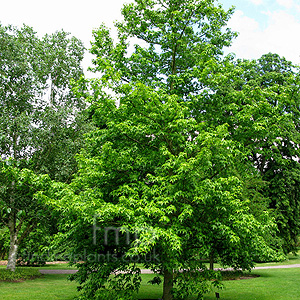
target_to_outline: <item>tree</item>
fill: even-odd
[[[206,110],[201,103],[215,99],[216,84],[224,72],[223,65],[230,71],[234,64],[221,60],[222,48],[229,45],[235,34],[224,27],[233,10],[226,12],[219,6],[214,6],[214,1],[138,0],[123,7],[124,22],[117,24],[120,39],[115,44],[104,26],[94,32],[95,39],[91,52],[96,55],[94,69],[102,74],[98,80],[91,81],[92,93],[86,96],[92,103],[89,109],[97,129],[88,135],[86,147],[78,157],[79,171],[73,182],[62,191],[56,187],[58,209],[64,212],[75,254],[79,256],[83,248],[88,256],[83,259],[85,263],[78,264],[79,270],[74,277],[81,285],[83,299],[132,299],[132,291],[137,291],[140,283],[140,270],[134,263],[138,258],[155,272],[163,276],[163,299],[185,299],[192,293],[198,293],[199,300],[215,281],[210,281],[217,276],[206,268],[200,259],[218,249],[224,265],[248,269],[252,267],[254,259],[259,256],[274,256],[275,251],[268,244],[268,239],[276,227],[266,211],[262,209],[257,217],[251,212],[249,200],[250,189],[245,183],[257,177],[257,171],[250,163],[246,163],[247,153],[243,144],[231,138],[227,123],[213,124],[206,119]],[[137,45],[132,53],[128,53],[128,42],[133,36],[143,42]],[[119,106],[115,106],[115,99],[105,93],[104,87],[112,89],[119,99]],[[149,255],[155,251],[159,256],[146,261],[144,255]],[[107,232],[112,229],[116,234],[116,240]],[[159,283],[159,277],[154,277],[152,283]],[[130,234],[136,236],[130,243]],[[93,224],[94,236],[90,231]],[[115,276],[109,277],[113,271]]]
[[[299,233],[299,212],[298,189],[299,167],[298,159],[299,131],[299,77],[297,68],[283,58],[276,54],[269,53],[256,60],[239,60],[235,62],[230,59],[221,69],[222,76],[215,80],[215,95],[210,95],[199,105],[199,109],[205,111],[205,119],[216,126],[225,122],[229,125],[230,138],[238,141],[242,141],[248,151],[248,159],[255,167],[265,185],[259,185],[260,200],[254,204],[260,206],[261,198],[265,198],[265,204],[273,210],[279,230],[279,236],[282,240],[283,246],[286,253],[296,250],[297,240]]]
[[[36,175],[31,171],[27,169],[23,169],[21,170],[8,164],[11,161],[1,162],[0,178],[1,186],[1,218],[2,220],[9,230],[10,238],[10,245],[8,258],[7,269],[15,271],[19,245],[37,226],[46,222],[51,214],[44,204],[38,201],[35,201],[34,194],[39,191],[44,191],[48,189],[51,181],[47,175]]]
[[[269,90],[271,95],[267,98],[269,103],[277,111],[278,119],[286,114],[290,121],[290,127],[282,126],[283,124],[278,122],[279,129],[273,137],[273,138],[260,143],[262,148],[259,153],[253,155],[252,159],[258,167],[261,173],[262,179],[269,183],[264,189],[264,195],[270,199],[270,208],[274,209],[279,230],[279,235],[283,241],[283,247],[286,253],[293,251],[297,251],[298,238],[300,233],[300,223],[299,180],[299,164],[298,151],[300,139],[299,130],[299,69],[290,62],[276,54],[269,53],[261,57],[257,62],[257,70],[253,79],[265,90]]]
[[[46,84],[47,103],[44,103],[39,112],[38,124],[39,132],[38,140],[35,143],[40,151],[35,151],[31,161],[31,167],[36,172],[40,172],[49,174],[51,178],[59,181],[68,182],[76,169],[75,155],[79,150],[81,146],[83,133],[87,131],[89,126],[86,121],[86,117],[83,112],[86,106],[85,100],[77,96],[76,92],[73,88],[73,82],[79,80],[83,75],[81,64],[83,58],[84,50],[82,42],[74,37],[69,37],[69,34],[63,31],[59,31],[51,35],[46,35],[41,41],[44,47],[41,54],[44,65],[43,74],[43,79]]]
[[[68,220],[72,241],[76,243],[74,251],[81,258],[83,249],[92,259],[84,259],[87,263],[79,265],[79,272],[74,276],[82,283],[86,298],[111,299],[127,295],[138,288],[139,269],[129,263],[145,255],[151,256],[155,251],[159,259],[139,260],[164,277],[164,299],[171,298],[170,289],[174,296],[184,298],[197,290],[199,297],[208,289],[207,282],[203,279],[212,278],[212,274],[205,272],[205,267],[201,259],[211,252],[217,238],[222,247],[219,252],[227,266],[247,268],[253,266],[253,260],[261,254],[272,255],[272,250],[266,245],[263,232],[272,230],[272,224],[265,213],[265,222],[258,222],[251,213],[248,204],[248,200],[243,197],[243,181],[234,175],[242,161],[242,155],[235,144],[226,140],[226,128],[220,126],[215,132],[209,132],[193,119],[187,117],[190,113],[185,101],[179,103],[177,97],[157,93],[139,85],[133,93],[122,98],[120,107],[116,108],[113,101],[103,101],[96,113],[100,126],[103,116],[107,118],[107,127],[92,133],[88,151],[80,155],[79,164],[80,174],[64,192],[60,205],[72,221]],[[106,245],[103,238],[109,228],[137,235],[137,239],[129,245],[124,235],[116,244],[113,240]],[[135,275],[130,285],[118,285],[116,281],[122,278],[109,279],[110,272],[126,271]],[[97,244],[93,244],[91,228],[95,221],[97,229]],[[106,278],[110,284],[108,291],[102,284]],[[181,273],[182,269],[190,272]]]
[[[82,73],[80,63],[83,57],[84,48],[81,42],[74,38],[69,39],[68,34],[62,31],[46,37],[42,40],[38,39],[32,28],[24,25],[21,29],[0,26],[1,53],[0,66],[0,100],[1,104],[0,121],[0,151],[2,163],[1,176],[1,197],[0,201],[2,218],[10,232],[10,247],[8,264],[7,268],[14,270],[17,256],[17,250],[20,242],[37,226],[41,224],[44,218],[39,212],[44,208],[35,200],[34,193],[38,191],[36,187],[42,187],[32,182],[40,181],[43,174],[47,173],[53,179],[68,181],[77,168],[73,157],[79,148],[79,140],[84,132],[83,119],[79,114],[84,105],[75,95],[71,88],[71,77],[78,81]],[[48,90],[50,95],[48,100],[46,94]],[[25,172],[27,177],[23,184]],[[30,198],[32,202],[29,206]],[[9,163],[10,167],[6,167]]]

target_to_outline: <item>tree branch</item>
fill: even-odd
[[[123,134],[129,139],[135,142],[136,143],[140,144],[141,145],[146,146],[144,142],[143,144],[142,142],[131,137],[125,133]],[[153,145],[151,145],[149,146],[155,149],[155,150],[159,150],[159,148]]]
[[[36,223],[30,225],[29,223],[28,225],[25,231],[24,231],[19,239],[19,244],[33,231],[36,226]]]

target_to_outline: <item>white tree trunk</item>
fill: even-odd
[[[9,252],[8,261],[6,269],[9,269],[14,272],[16,268],[16,263],[18,251],[18,244],[17,235],[18,234],[14,233],[10,235],[10,247]]]

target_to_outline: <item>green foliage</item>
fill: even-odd
[[[32,268],[17,268],[15,272],[13,272],[10,270],[0,269],[0,281],[21,281],[31,279],[33,279],[41,276],[41,274],[39,271],[39,270]]]
[[[51,224],[48,223],[47,226],[42,227],[38,228],[30,233],[27,238],[20,243],[17,265],[26,266],[43,266],[46,262],[51,260],[47,252],[49,245],[51,241]],[[53,232],[56,233],[56,230]]]
[[[52,185],[54,199],[47,200],[64,215],[63,225],[77,258],[84,261],[72,279],[78,281],[82,290],[82,299],[103,299],[111,296],[116,299],[133,299],[133,290],[138,290],[140,285],[139,269],[133,263],[137,260],[164,277],[163,288],[163,300],[184,299],[195,293],[199,299],[214,286],[218,284],[218,273],[208,271],[201,259],[208,256],[219,260],[222,265],[235,268],[252,269],[255,260],[281,258],[280,245],[275,238],[277,229],[272,215],[268,210],[268,197],[263,195],[263,181],[257,166],[250,158],[254,148],[259,155],[260,145],[256,146],[256,141],[275,141],[275,137],[282,136],[282,130],[293,129],[290,116],[267,101],[275,92],[253,84],[251,80],[247,81],[245,69],[232,61],[230,57],[222,58],[222,48],[230,44],[235,34],[225,27],[233,10],[227,12],[210,0],[200,1],[176,1],[137,0],[123,7],[124,22],[116,24],[119,35],[115,44],[104,25],[95,31],[91,52],[95,55],[94,70],[100,72],[100,78],[89,81],[82,79],[78,82],[76,91],[92,103],[88,112],[96,128],[87,134],[85,147],[77,157],[79,171],[70,185]],[[133,51],[128,51],[132,37],[139,40]],[[108,236],[108,230],[113,230],[117,237]],[[111,89],[116,97],[106,94],[107,89]],[[148,262],[145,257],[154,253]],[[245,62],[249,67],[255,63]],[[111,272],[117,275],[110,277]]]
[[[110,86],[117,88],[124,83],[141,82],[146,85],[153,88],[157,87],[178,95],[188,95],[192,92],[196,93],[204,87],[203,82],[196,80],[197,76],[211,59],[216,59],[220,57],[224,46],[229,46],[236,34],[225,26],[233,12],[232,8],[227,12],[219,5],[215,5],[215,1],[211,0],[200,1],[190,0],[184,2],[176,1],[164,1],[154,0],[152,1],[138,1],[124,5],[122,12],[125,21],[116,23],[119,40],[115,45],[109,34],[109,30],[102,26],[94,32],[94,41],[91,51],[96,57],[93,61],[95,65],[94,70],[102,72],[101,81]],[[133,53],[128,48],[131,38],[137,38]]]
[[[0,26],[1,53],[0,68],[0,81],[1,85],[0,94],[1,109],[0,118],[0,154],[2,159],[12,158],[19,167],[26,167],[40,173],[48,173],[53,179],[62,180],[68,180],[75,167],[73,157],[79,147],[78,137],[84,132],[78,128],[83,127],[83,121],[79,113],[85,106],[84,102],[79,99],[72,90],[71,79],[79,80],[83,73],[80,65],[84,50],[82,42],[62,31],[46,36],[40,41],[31,27],[25,26],[21,28],[7,27]]]
[[[188,271],[184,271],[176,274],[174,281],[174,287],[172,292],[174,299],[178,299],[182,300],[186,299],[191,295],[196,295],[195,299],[203,299],[203,296],[214,288],[218,288],[220,289],[224,286],[220,282],[221,277],[220,274],[210,270],[200,272],[197,270],[190,270]]]
[[[172,268],[175,273],[182,269],[188,270],[185,276],[178,276],[175,280],[181,288],[172,290],[180,298],[184,298],[197,288],[200,297],[209,290],[209,286],[212,282],[201,276],[198,280],[193,274],[197,270],[206,268],[199,260],[216,248],[224,265],[247,269],[253,266],[253,260],[260,254],[274,256],[275,252],[269,248],[264,239],[265,234],[271,234],[275,227],[267,213],[258,221],[248,208],[249,201],[243,197],[244,186],[241,175],[236,176],[238,168],[245,159],[239,144],[228,139],[227,126],[219,126],[214,131],[190,117],[189,103],[182,101],[176,96],[157,92],[140,84],[131,89],[128,85],[128,94],[121,99],[120,107],[116,108],[111,100],[103,99],[94,115],[95,122],[106,119],[106,127],[101,127],[88,135],[88,148],[78,157],[80,172],[70,186],[60,193],[60,202],[56,203],[65,211],[70,206],[68,220],[72,220],[76,216],[76,222],[66,221],[71,231],[70,237],[75,244],[74,251],[86,251],[91,255],[103,255],[101,260],[88,261],[83,265],[79,265],[80,272],[72,277],[80,283],[87,298],[92,298],[106,290],[111,292],[119,289],[103,286],[112,271],[128,270],[130,259],[155,251],[159,254],[158,261],[149,261],[146,265],[157,272],[163,274],[167,268]],[[109,226],[118,227],[138,236],[132,243],[126,245],[126,240],[120,238],[118,246],[111,241],[107,245],[103,244],[103,230]],[[98,229],[97,234],[97,244],[93,244],[91,227],[96,218]],[[92,274],[90,270],[96,270],[97,278]],[[123,280],[122,289],[125,293],[126,287]],[[121,260],[125,256],[128,260]],[[108,260],[115,258],[113,262]]]
[[[47,191],[51,184],[51,181],[48,175],[36,175],[33,171],[26,169],[20,169],[10,165],[3,161],[0,166],[0,187],[1,185],[0,195],[1,219],[4,225],[6,225],[9,230],[10,238],[10,247],[15,243],[18,245],[23,242],[36,227],[38,225],[45,224],[51,214],[50,210],[45,205],[45,204],[36,199],[34,195],[39,191]],[[17,241],[12,243],[13,238]]]
[[[7,256],[9,249],[9,233],[8,228],[4,226],[4,227],[0,229],[0,260],[3,260],[7,258]]]
[[[244,147],[248,150],[248,161],[255,166],[258,176],[256,180],[261,178],[261,183],[250,193],[258,195],[252,200],[252,209],[259,210],[264,201],[266,207],[272,208],[279,230],[279,236],[282,240],[285,253],[296,249],[296,240],[299,233],[299,193],[298,189],[299,169],[298,157],[299,133],[299,78],[298,69],[289,62],[275,54],[268,53],[256,61],[247,60],[232,62],[230,58],[219,67],[220,73],[214,81],[216,93],[207,95],[207,99],[199,104],[199,109],[205,111],[203,118],[212,125],[217,125],[226,122],[230,133],[230,138],[243,143]]]
[[[85,106],[84,102],[77,98],[72,89],[71,80],[79,80],[83,73],[80,65],[84,50],[82,42],[63,31],[57,32],[39,39],[33,29],[25,25],[19,29],[11,26],[5,27],[0,24],[0,103],[1,107],[0,118],[0,147],[1,165],[0,178],[1,186],[0,213],[4,224],[9,228],[10,240],[9,262],[15,261],[7,266],[13,270],[17,254],[17,249],[21,244],[35,228],[42,228],[46,220],[53,225],[54,221],[51,217],[51,213],[41,201],[34,196],[36,192],[45,190],[50,178],[41,174],[48,174],[52,180],[70,181],[72,173],[76,171],[76,163],[74,157],[80,146],[80,140],[87,127],[84,117],[80,112]]]
[[[78,272],[71,276],[71,280],[77,279],[76,280],[83,283],[82,284],[79,289],[81,292],[79,299],[91,299],[104,300],[106,299],[111,300],[116,299],[123,300],[132,299],[132,294],[138,291],[141,282],[140,269],[134,265],[130,266],[119,266],[119,272],[112,275],[111,276],[109,264],[107,264],[103,267],[99,266],[99,263],[87,263],[85,264],[81,264]],[[98,285],[94,285],[96,281]]]
[[[43,218],[47,218],[45,206],[37,201],[33,201],[35,193],[41,190],[47,190],[51,183],[48,175],[36,175],[33,171],[26,169],[20,169],[10,165],[3,161],[0,166],[0,179],[1,189],[0,193],[1,217],[3,223],[8,224],[12,217],[18,219],[15,230],[21,230],[26,223],[30,227],[34,225],[37,221]],[[12,203],[12,198],[13,200],[13,206]]]

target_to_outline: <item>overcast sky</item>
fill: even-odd
[[[239,33],[239,37],[235,40],[230,50],[239,58],[255,59],[268,52],[273,52],[285,57],[296,64],[300,64],[300,0],[220,0],[219,2],[226,8],[232,6],[236,7],[235,12],[228,25],[231,28]],[[0,21],[2,25],[13,24],[11,25],[20,26],[24,23],[32,27],[41,35],[63,29],[82,40],[88,49],[92,38],[92,30],[98,27],[101,23],[105,23],[108,27],[113,27],[113,21],[121,18],[120,9],[122,4],[129,1],[115,0],[87,0],[83,1],[69,0],[53,0],[49,1],[33,0],[0,0]],[[89,65],[90,57],[85,60],[84,66]]]

